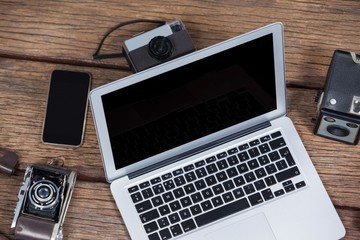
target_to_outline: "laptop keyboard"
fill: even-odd
[[[134,203],[140,219],[148,236],[149,240],[164,240],[173,238],[231,215],[260,205],[266,202],[275,200],[280,197],[306,186],[305,182],[279,130],[273,133],[233,148],[225,150],[207,158],[141,183],[128,189],[130,195]]]

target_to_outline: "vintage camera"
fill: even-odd
[[[322,93],[319,93],[317,98],[318,102],[316,124],[314,130],[315,134],[328,138],[351,144],[357,144],[359,137],[360,115],[360,57],[354,53],[336,50],[333,56],[328,72],[324,90]]]
[[[134,72],[138,72],[151,67],[189,53],[195,51],[196,49],[190,36],[182,22],[178,20],[173,22],[165,24],[157,28],[139,35],[123,42],[123,53]]]
[[[64,220],[72,194],[76,180],[76,172],[67,170],[60,168],[47,165],[32,165],[27,168],[24,177],[24,181],[23,185],[20,189],[18,196],[18,202],[14,214],[14,218],[11,227],[12,232],[15,236],[15,240],[56,240],[61,240],[63,237],[62,229]]]

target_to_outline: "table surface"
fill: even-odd
[[[264,1],[248,0],[244,1],[230,0],[217,1],[209,0],[200,1],[190,0],[166,1],[162,0],[118,1],[114,0],[60,1],[0,1],[0,147],[14,151],[20,156],[20,175],[10,177],[0,173],[0,233],[10,239],[9,230],[17,200],[17,194],[22,182],[22,173],[27,166],[34,163],[46,163],[56,157],[64,157],[66,167],[77,170],[79,175],[64,226],[64,239],[130,239],[123,221],[112,198],[108,184],[105,180],[91,110],[88,111],[83,145],[77,149],[41,144],[41,136],[50,72],[54,69],[65,69],[87,71],[93,75],[92,89],[102,85],[132,74],[124,59],[92,60],[92,55],[105,32],[118,23],[136,19],[157,19],[169,21],[180,18],[185,24],[198,49],[203,48],[273,22],[283,22],[285,29],[285,50],[288,108],[288,116],[292,119],[335,206],[347,230],[346,239],[360,239],[360,159],[360,147],[345,144],[315,136],[313,132],[316,105],[313,99],[317,91],[323,87],[331,58],[335,48],[360,53],[360,1],[353,0],[343,1],[270,0]],[[154,25],[144,24],[135,26],[129,26],[120,31],[115,32],[106,40],[102,53],[120,52],[122,42],[135,34],[141,29],[151,29]]]

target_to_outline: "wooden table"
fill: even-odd
[[[266,1],[245,0],[202,1],[190,0],[166,1],[161,0],[123,1],[110,0],[98,1],[93,0],[81,1],[0,1],[0,146],[14,151],[20,156],[20,167],[22,171],[30,164],[47,162],[55,157],[63,156],[67,167],[78,171],[79,176],[66,219],[64,229],[65,239],[130,239],[125,226],[112,198],[108,184],[105,180],[94,127],[90,110],[87,115],[87,122],[84,143],[80,148],[70,148],[45,145],[40,142],[50,73],[54,68],[88,71],[93,75],[92,89],[131,74],[124,59],[118,59],[94,61],[91,57],[104,33],[110,28],[121,22],[140,18],[168,20],[181,19],[185,24],[199,50],[203,48],[273,22],[283,22],[285,29],[285,48],[288,106],[288,114],[294,123],[347,230],[346,239],[360,239],[360,147],[347,145],[315,136],[312,132],[314,126],[311,120],[315,115],[316,106],[314,99],[316,91],[323,87],[328,67],[334,50],[339,49],[360,53],[360,2],[355,0],[341,1],[270,0]],[[10,177],[0,174],[0,233],[10,238],[9,230],[17,200],[17,194],[22,182],[22,176],[14,176]],[[152,25],[145,24],[136,26],[130,26],[113,33],[106,41],[102,53],[119,52],[123,41],[129,38],[140,29],[152,29]]]

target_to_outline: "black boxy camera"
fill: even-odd
[[[139,35],[123,42],[123,53],[134,72],[138,72],[170,60],[183,55],[187,54],[196,50],[193,42],[185,27],[181,21],[178,20],[173,22],[165,24],[157,28]]]
[[[61,168],[44,165],[32,165],[27,168],[24,177],[24,181],[23,185],[20,189],[18,196],[18,202],[14,214],[14,218],[11,226],[12,232],[15,236],[15,239],[20,240],[24,239],[29,240],[36,239],[61,240],[63,237],[62,229],[63,223],[70,201],[77,176],[76,172],[67,170]]]
[[[315,134],[328,138],[351,144],[357,144],[359,139],[360,117],[360,57],[354,53],[347,52],[339,50],[335,50],[328,72],[324,90],[323,92],[318,94],[317,100],[318,102],[316,124],[314,130]]]

